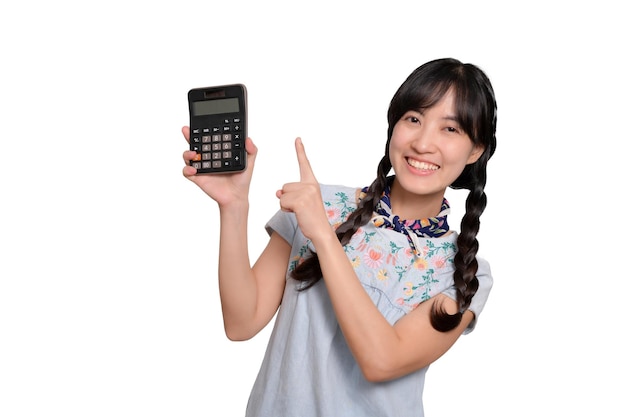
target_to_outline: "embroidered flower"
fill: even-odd
[[[359,256],[352,258],[351,261],[352,267],[354,268],[358,267],[361,263],[361,260]]]
[[[326,210],[326,214],[331,224],[334,224],[338,222],[341,222],[340,215],[341,217],[341,213],[339,209],[335,207],[332,207]]]
[[[404,294],[408,297],[412,296],[415,288],[411,282],[406,282],[404,285],[403,290]]]
[[[370,250],[366,252],[364,256],[364,260],[365,264],[369,266],[371,268],[378,268],[382,262],[382,260],[383,254],[379,251],[373,250],[375,249],[370,249]]]
[[[386,270],[384,269],[380,269],[377,274],[377,276],[376,278],[380,281],[386,281],[388,278],[388,274]]]
[[[362,240],[360,242],[357,247],[357,250],[361,251],[365,251],[371,243],[372,238],[373,238],[376,234],[375,230],[374,232],[368,233],[363,232]]]
[[[436,256],[431,260],[435,267],[438,269],[445,267],[446,263],[446,258],[445,258],[441,256]]]
[[[395,266],[397,262],[397,255],[395,254],[388,254],[386,258],[386,263],[392,266]]]
[[[418,257],[420,258],[415,258],[414,263],[413,263],[415,268],[416,268],[419,270],[426,270],[428,267],[428,261],[424,258]]]

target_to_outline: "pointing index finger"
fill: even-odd
[[[300,172],[300,182],[317,182],[309,161],[306,155],[304,147],[301,138],[298,137],[295,144],[298,161]]]

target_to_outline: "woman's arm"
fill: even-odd
[[[183,155],[186,165],[183,170],[183,175],[199,187],[218,204],[220,216],[220,233],[218,279],[225,330],[227,337],[233,340],[244,340],[253,337],[270,321],[280,305],[285,284],[285,279],[290,250],[289,244],[276,233],[272,234],[269,243],[252,268],[248,248],[248,232],[247,228],[249,205],[248,196],[257,150],[251,139],[246,138],[246,151],[248,155],[248,166],[245,171],[231,174],[207,174],[197,175],[197,170],[188,164],[195,155],[194,151],[186,151]],[[189,127],[183,127],[183,135],[189,142]]]
[[[468,310],[464,315],[461,323],[457,328],[445,333],[435,330],[430,323],[430,311],[434,302],[441,302],[448,313],[457,312],[457,306],[453,299],[441,294],[422,303],[414,310],[396,322],[393,326],[383,317],[363,288],[338,240],[332,235],[325,238],[314,237],[312,241],[316,248],[325,282],[339,323],[348,344],[366,379],[373,381],[382,381],[397,378],[427,366],[444,354],[455,342],[472,320],[474,314]]]
[[[326,217],[319,186],[306,157],[302,143],[297,138],[296,147],[300,169],[301,181],[284,185],[282,190],[277,192],[283,210],[294,212],[303,234],[312,241],[319,259],[322,272],[338,322],[350,348],[365,377],[371,381],[382,381],[397,378],[427,366],[446,352],[455,342],[473,318],[473,313],[469,311],[464,314],[461,325],[449,332],[441,333],[430,325],[430,311],[433,302],[440,302],[447,312],[452,313],[457,311],[456,303],[445,295],[439,295],[423,303],[392,326],[387,321],[379,311],[363,288],[352,266]]]

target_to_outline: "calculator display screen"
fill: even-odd
[[[227,113],[234,113],[239,112],[239,101],[237,97],[231,98],[215,100],[199,101],[192,103],[193,110],[194,116],[203,116]]]

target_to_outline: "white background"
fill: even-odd
[[[298,176],[293,139],[301,135],[319,181],[356,186],[370,184],[385,146],[387,105],[397,87],[415,67],[431,59],[450,56],[481,66],[492,79],[499,105],[498,147],[489,167],[488,206],[482,218],[481,254],[491,262],[496,284],[474,334],[462,338],[428,373],[424,398],[428,416],[624,416],[624,300],[625,296],[623,175],[624,123],[624,25],[616,2],[538,1],[517,2],[329,1],[131,1],[84,2],[63,0],[6,2],[0,7],[0,196],[0,416],[242,416],[270,329],[249,342],[233,343],[224,337],[216,283],[217,205],[181,175],[184,141],[179,129],[188,122],[186,94],[189,88],[235,82],[246,83],[249,94],[249,132],[260,149],[252,186],[250,226],[253,258],[267,242],[263,224],[278,208],[274,191]],[[463,196],[451,193],[454,225],[463,209]]]

